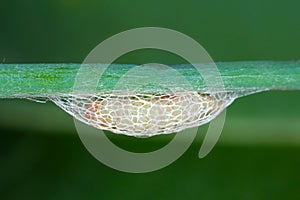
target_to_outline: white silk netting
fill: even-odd
[[[206,94],[200,94],[197,92],[180,92],[175,94],[134,94],[104,94],[88,96],[84,95],[65,95],[49,98],[57,105],[77,119],[96,128],[110,131],[115,133],[133,136],[150,136],[178,132],[185,129],[201,125],[207,123],[217,116],[221,112],[234,100],[234,96],[227,94],[218,95]]]

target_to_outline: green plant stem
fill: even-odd
[[[68,94],[72,92],[76,76],[81,65],[79,64],[0,64],[0,98],[15,98],[38,97],[45,97],[53,95]],[[300,90],[300,61],[247,61],[245,62],[225,62],[215,63],[217,65],[226,90],[232,91],[271,90]],[[97,92],[106,92],[111,90],[123,74],[131,69],[136,65],[120,64],[112,64],[104,73],[100,80],[97,88]],[[199,77],[199,73],[190,65],[174,65],[171,67],[175,69],[181,74],[190,82],[194,90],[201,91],[205,88],[205,81]],[[172,74],[162,74],[160,78],[172,79]],[[159,89],[154,86],[150,89],[154,92]],[[95,72],[90,69],[91,75]],[[138,85],[143,83],[135,82]],[[91,69],[96,69],[92,67]]]

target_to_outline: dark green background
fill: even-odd
[[[177,161],[164,169],[146,174],[129,174],[116,171],[105,166],[93,158],[82,145],[74,127],[72,118],[51,103],[40,104],[24,100],[0,100],[0,199],[105,199],[118,197],[125,199],[164,199],[168,198],[227,199],[299,199],[300,175],[300,117],[299,92],[268,92],[238,99],[227,111],[227,119],[221,138],[216,147],[206,158],[200,160],[197,156],[202,139],[207,126],[201,128],[195,141],[189,150]],[[108,37],[131,28],[150,26],[170,28],[184,33],[198,41],[210,54],[215,61],[259,60],[298,60],[300,56],[300,0],[276,1],[272,0],[232,1],[152,1],[40,0],[2,0],[0,16],[0,61],[7,63],[33,63],[82,62],[85,57],[95,46]],[[172,136],[161,136],[148,139],[139,139],[117,136],[107,133],[113,142],[126,149],[137,152],[143,152],[157,149],[171,140]],[[122,57],[115,62],[140,64],[151,62],[156,62],[170,64],[180,62],[176,56],[158,51],[145,50],[131,53]]]

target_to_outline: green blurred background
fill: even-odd
[[[145,174],[128,174],[108,168],[93,158],[83,146],[76,132],[72,118],[67,114],[51,103],[41,104],[24,100],[0,100],[0,199],[106,199],[110,198],[137,199],[195,198],[201,199],[300,199],[299,189],[300,185],[300,117],[299,92],[278,91],[257,94],[239,99],[227,109],[227,117],[224,129],[216,148],[205,158],[200,160],[197,156],[207,126],[202,126],[193,144],[183,156],[171,165],[161,170]],[[276,1],[272,0],[184,1],[165,1],[61,0],[1,0],[0,25],[0,60],[4,63],[59,63],[82,62],[85,57],[95,46],[108,37],[131,28],[150,26],[170,28],[184,33],[198,41],[210,54],[214,61],[266,60],[300,60],[300,0]],[[138,139],[106,133],[112,141],[121,147],[136,152],[147,152],[161,147],[169,142],[173,136],[160,136],[148,139]],[[151,62],[170,64],[180,62],[179,57],[154,50],[141,50],[124,55],[115,62],[140,64]]]

